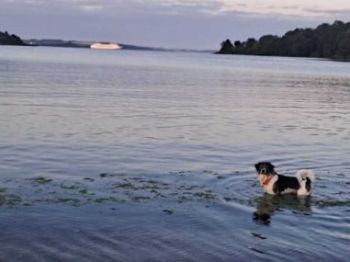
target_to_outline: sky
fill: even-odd
[[[265,34],[273,34],[282,35],[287,31],[299,27],[314,27],[321,23],[331,23],[337,20],[349,21],[350,15],[350,0],[211,0],[0,0],[0,31],[6,30],[26,39],[33,38],[59,38],[69,40],[109,41],[120,43],[157,47],[217,50],[222,41],[228,38],[232,40],[244,40],[250,37],[258,38]]]

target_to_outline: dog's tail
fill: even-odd
[[[306,179],[307,178],[309,178],[313,183],[315,180],[315,176],[313,171],[311,170],[300,170],[298,171],[297,171],[296,175],[299,182],[300,182]]]

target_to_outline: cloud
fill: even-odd
[[[244,0],[179,0],[130,0],[127,2],[140,5],[141,6],[158,9],[164,12],[168,12],[171,10],[179,12],[187,12],[200,13],[212,15],[241,14],[247,15],[251,14],[255,16],[257,15],[268,16],[272,14],[283,16],[292,17],[298,16],[303,17],[311,17],[323,15],[328,16],[332,16],[335,14],[344,14],[344,8],[346,10],[350,9],[350,0],[307,0],[309,1],[301,0]]]
[[[273,14],[288,17],[288,16],[293,17],[297,16],[309,18],[322,15],[325,16],[333,16],[337,10],[340,14],[345,9],[350,9],[350,1],[346,0],[334,0],[330,1],[322,0],[307,0],[309,1],[301,0],[286,0],[282,1],[278,0],[248,0],[244,2],[244,5],[238,5],[239,1],[235,1],[223,0],[222,3],[223,7],[221,9],[221,13],[228,12],[237,11],[242,12],[247,14],[251,13],[253,14],[268,15]],[[315,12],[316,9],[319,12]]]
[[[323,15],[330,16],[337,14],[344,14],[344,9],[350,10],[350,1],[346,0],[318,0],[311,0],[307,1],[303,0],[285,0],[283,1],[277,0],[187,0],[1,0],[5,2],[1,8],[14,7],[26,10],[39,7],[43,10],[49,11],[52,10],[66,10],[80,12],[104,12],[108,13],[126,11],[131,13],[150,12],[175,15],[180,14],[226,15],[234,13],[248,15],[270,15],[271,13],[283,16],[295,16],[310,17]]]
[[[2,10],[10,10],[20,12],[18,13],[33,12],[37,11],[40,12],[45,11],[49,13],[52,12],[59,12],[64,11],[69,13],[72,12],[98,11],[112,7],[116,7],[118,3],[123,1],[113,0],[1,0],[5,2],[2,4]]]
[[[1,0],[0,15],[0,24],[2,28],[26,38],[54,38],[108,41],[116,41],[124,43],[139,44],[151,46],[197,48],[216,48],[223,39],[243,40],[249,37],[259,37],[263,34],[283,34],[288,30],[298,27],[312,27],[324,22],[332,22],[336,20],[347,20],[350,13],[350,0],[344,0],[318,0],[283,0],[143,0]]]
[[[306,8],[302,10],[304,11],[304,12],[318,16],[322,16],[326,15],[331,16],[349,16],[350,14],[350,8],[343,9],[329,9],[311,8]]]

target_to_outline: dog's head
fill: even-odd
[[[255,167],[258,175],[265,175],[263,176],[275,175],[276,173],[274,169],[274,165],[273,165],[269,162],[260,162],[256,164],[255,163]]]
[[[272,177],[272,176],[276,174],[274,167],[270,162],[260,162],[256,164],[255,163],[255,167],[257,172],[257,178],[259,181],[261,186],[263,187],[265,186],[265,182],[270,180]]]

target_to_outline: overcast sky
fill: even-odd
[[[341,20],[346,21],[350,16],[350,0],[207,0],[0,0],[0,31],[7,30],[24,38],[56,38],[80,40],[91,40],[112,41],[140,45],[166,47],[203,49],[217,49],[221,41],[227,38],[234,40],[243,40],[251,36],[257,38],[266,33],[281,34],[296,27],[312,27],[323,22],[331,23],[335,20]]]

